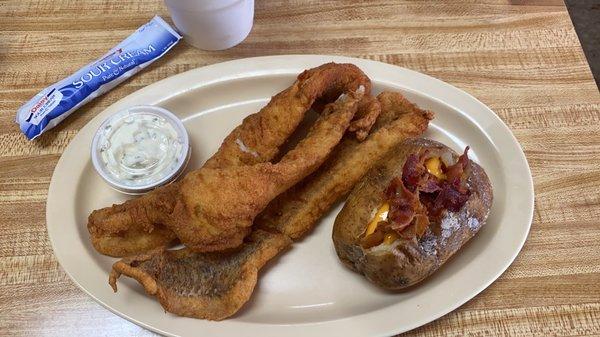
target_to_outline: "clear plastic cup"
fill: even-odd
[[[243,41],[249,34],[253,25],[254,11],[254,0],[164,0],[175,25],[188,43],[200,49],[207,50],[221,50],[233,47]]]
[[[138,105],[122,110],[108,117],[97,130],[92,142],[91,151],[92,163],[98,174],[112,187],[118,191],[133,195],[145,193],[155,188],[170,183],[179,177],[186,167],[189,160],[191,151],[189,137],[185,128],[177,116],[162,107],[145,105]],[[147,157],[148,154],[156,156],[152,158]]]

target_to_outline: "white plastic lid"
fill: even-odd
[[[121,192],[129,194],[140,194],[169,183],[176,179],[184,170],[189,160],[190,152],[189,137],[185,128],[179,118],[166,109],[157,106],[142,105],[131,107],[113,114],[104,121],[97,130],[92,142],[91,155],[93,165],[98,174],[112,187]]]

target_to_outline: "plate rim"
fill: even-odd
[[[170,93],[154,97],[146,104],[157,104],[197,88],[229,80],[233,80],[268,74],[272,75],[296,73],[307,68],[327,62],[341,62],[354,63],[366,72],[379,68],[398,73],[404,73],[444,89],[451,96],[456,95],[466,100],[465,104],[470,103],[487,112],[515,148],[520,166],[527,173],[524,177],[527,190],[529,211],[526,228],[523,232],[517,248],[513,251],[497,273],[463,299],[456,301],[455,305],[436,310],[425,318],[404,326],[368,333],[373,336],[381,336],[395,334],[411,330],[435,320],[451,312],[476,296],[504,273],[521,251],[530,231],[534,210],[534,188],[532,175],[526,157],[520,144],[508,126],[487,106],[470,94],[450,84],[425,74],[412,70],[394,65],[372,60],[351,57],[328,55],[296,55],[277,55],[246,58],[217,63],[189,70],[166,78],[146,86],[115,102],[99,113],[80,129],[63,152],[53,172],[48,192],[46,208],[46,222],[48,234],[55,257],[65,272],[74,283],[97,302],[115,314],[147,329],[166,335],[173,336],[177,335],[130,316],[111,306],[86,289],[69,270],[64,256],[61,250],[57,249],[55,218],[57,214],[53,210],[57,198],[52,198],[61,188],[61,170],[65,169],[65,154],[71,152],[82,136],[82,130],[88,126],[100,123],[107,114],[141,98],[166,86],[170,88]],[[212,331],[222,333],[229,327],[237,330],[228,333],[239,335],[241,327],[248,333],[259,332],[264,336],[276,336],[283,333],[299,335],[319,332],[321,328],[332,332],[343,332],[346,337],[365,333],[359,329],[348,329],[382,310],[393,310],[394,305],[364,314],[321,322],[314,322],[294,324],[271,324],[244,322],[231,320],[215,323],[198,319],[198,329],[208,328],[210,323],[222,325],[209,328],[208,332]],[[408,89],[460,111],[464,110],[446,100],[407,85]],[[211,81],[202,80],[202,76],[212,72],[221,72],[229,75],[216,78],[213,74]],[[373,78],[385,84],[406,87],[396,82]],[[272,330],[264,330],[264,329],[276,327]],[[189,85],[195,80],[195,85]]]

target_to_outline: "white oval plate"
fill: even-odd
[[[57,259],[74,282],[97,301],[118,315],[147,328],[166,335],[273,336],[342,335],[346,337],[391,335],[421,326],[453,310],[475,296],[500,276],[518,254],[528,234],[533,214],[533,186],[530,171],[520,146],[505,124],[488,108],[473,97],[450,85],[420,73],[387,64],[367,60],[333,56],[294,55],[251,58],[217,64],[189,71],[148,86],[115,103],[97,116],[79,132],[64,152],[55,169],[49,189],[47,208],[48,233]],[[276,93],[290,85],[301,71],[330,61],[355,63],[372,79],[375,91],[398,90],[421,107],[435,112],[436,116],[425,136],[445,143],[458,151],[470,144],[472,157],[486,169],[494,188],[494,202],[488,224],[447,264],[421,285],[405,293],[395,294],[379,290],[359,275],[345,268],[338,260],[331,241],[331,227],[341,204],[330,212],[307,237],[267,266],[263,271],[253,296],[240,312],[228,320],[215,322],[179,317],[165,312],[154,298],[147,296],[139,284],[125,277],[120,279],[118,293],[113,293],[107,282],[109,270],[115,259],[100,255],[91,247],[86,226],[88,215],[92,210],[125,200],[125,196],[114,191],[94,172],[90,159],[90,146],[95,130],[106,117],[120,109],[139,104],[159,105],[169,109],[181,118],[189,132],[192,149],[191,167],[199,167],[218,147],[223,139],[246,115],[258,111]]]

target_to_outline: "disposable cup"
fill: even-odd
[[[207,50],[221,50],[230,48],[242,42],[249,34],[253,25],[254,11],[254,0],[164,0],[175,25],[188,43],[200,49]]]

